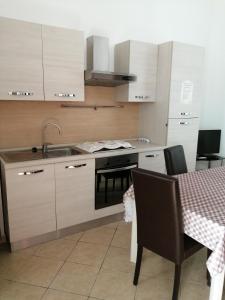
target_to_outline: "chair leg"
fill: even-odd
[[[115,186],[116,178],[114,176],[113,181],[113,192],[115,190]]]
[[[207,282],[207,286],[210,287],[211,285],[211,277],[209,272],[207,268],[206,276]],[[210,249],[207,249],[207,259],[208,259],[212,252]]]
[[[109,179],[105,178],[105,203],[109,202],[107,201],[108,187],[108,180]]]
[[[98,174],[97,177],[97,192],[99,192],[100,188],[101,178],[101,174]]]
[[[137,285],[138,283],[138,282],[140,271],[142,259],[143,249],[143,247],[139,245],[138,244],[137,255],[135,270],[133,282],[134,285]]]
[[[178,300],[179,292],[180,283],[181,269],[181,265],[175,265],[175,271],[174,280],[173,295],[172,300]]]
[[[127,184],[126,188],[129,189],[129,173],[126,177],[126,182]]]
[[[125,177],[121,176],[121,189],[123,192],[124,188],[124,178]]]

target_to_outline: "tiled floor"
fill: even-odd
[[[35,300],[39,299],[48,300],[127,300],[171,300],[173,277],[173,264],[148,251],[144,252],[142,267],[138,288],[132,286],[132,279],[135,265],[129,262],[129,254],[131,226],[122,222],[111,224],[81,233],[72,235],[65,238],[50,242],[11,254],[3,251],[0,254],[0,300]],[[209,292],[205,278],[205,271],[206,250],[202,251],[184,263],[183,267],[180,300],[207,300]]]

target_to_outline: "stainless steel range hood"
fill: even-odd
[[[136,81],[136,76],[133,74],[127,74],[111,72],[109,70],[109,42],[108,38],[99,36],[92,36],[87,39],[87,69],[85,72],[85,84],[93,86],[102,86],[113,87],[125,84]]]

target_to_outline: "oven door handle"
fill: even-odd
[[[135,165],[132,165],[124,167],[109,169],[99,170],[98,169],[96,173],[99,174],[111,173],[125,170],[129,170],[133,169],[137,167],[137,164],[133,164]]]

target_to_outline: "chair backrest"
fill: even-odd
[[[137,168],[132,171],[137,217],[137,238],[138,244],[176,263],[180,263],[182,261],[184,248],[184,237],[182,227],[181,205],[180,201],[178,181],[176,178],[162,174]]]
[[[183,147],[182,145],[179,145],[175,146],[164,149],[164,153],[166,166],[168,176],[169,175],[176,175],[184,173],[187,173],[187,168],[185,156]]]

